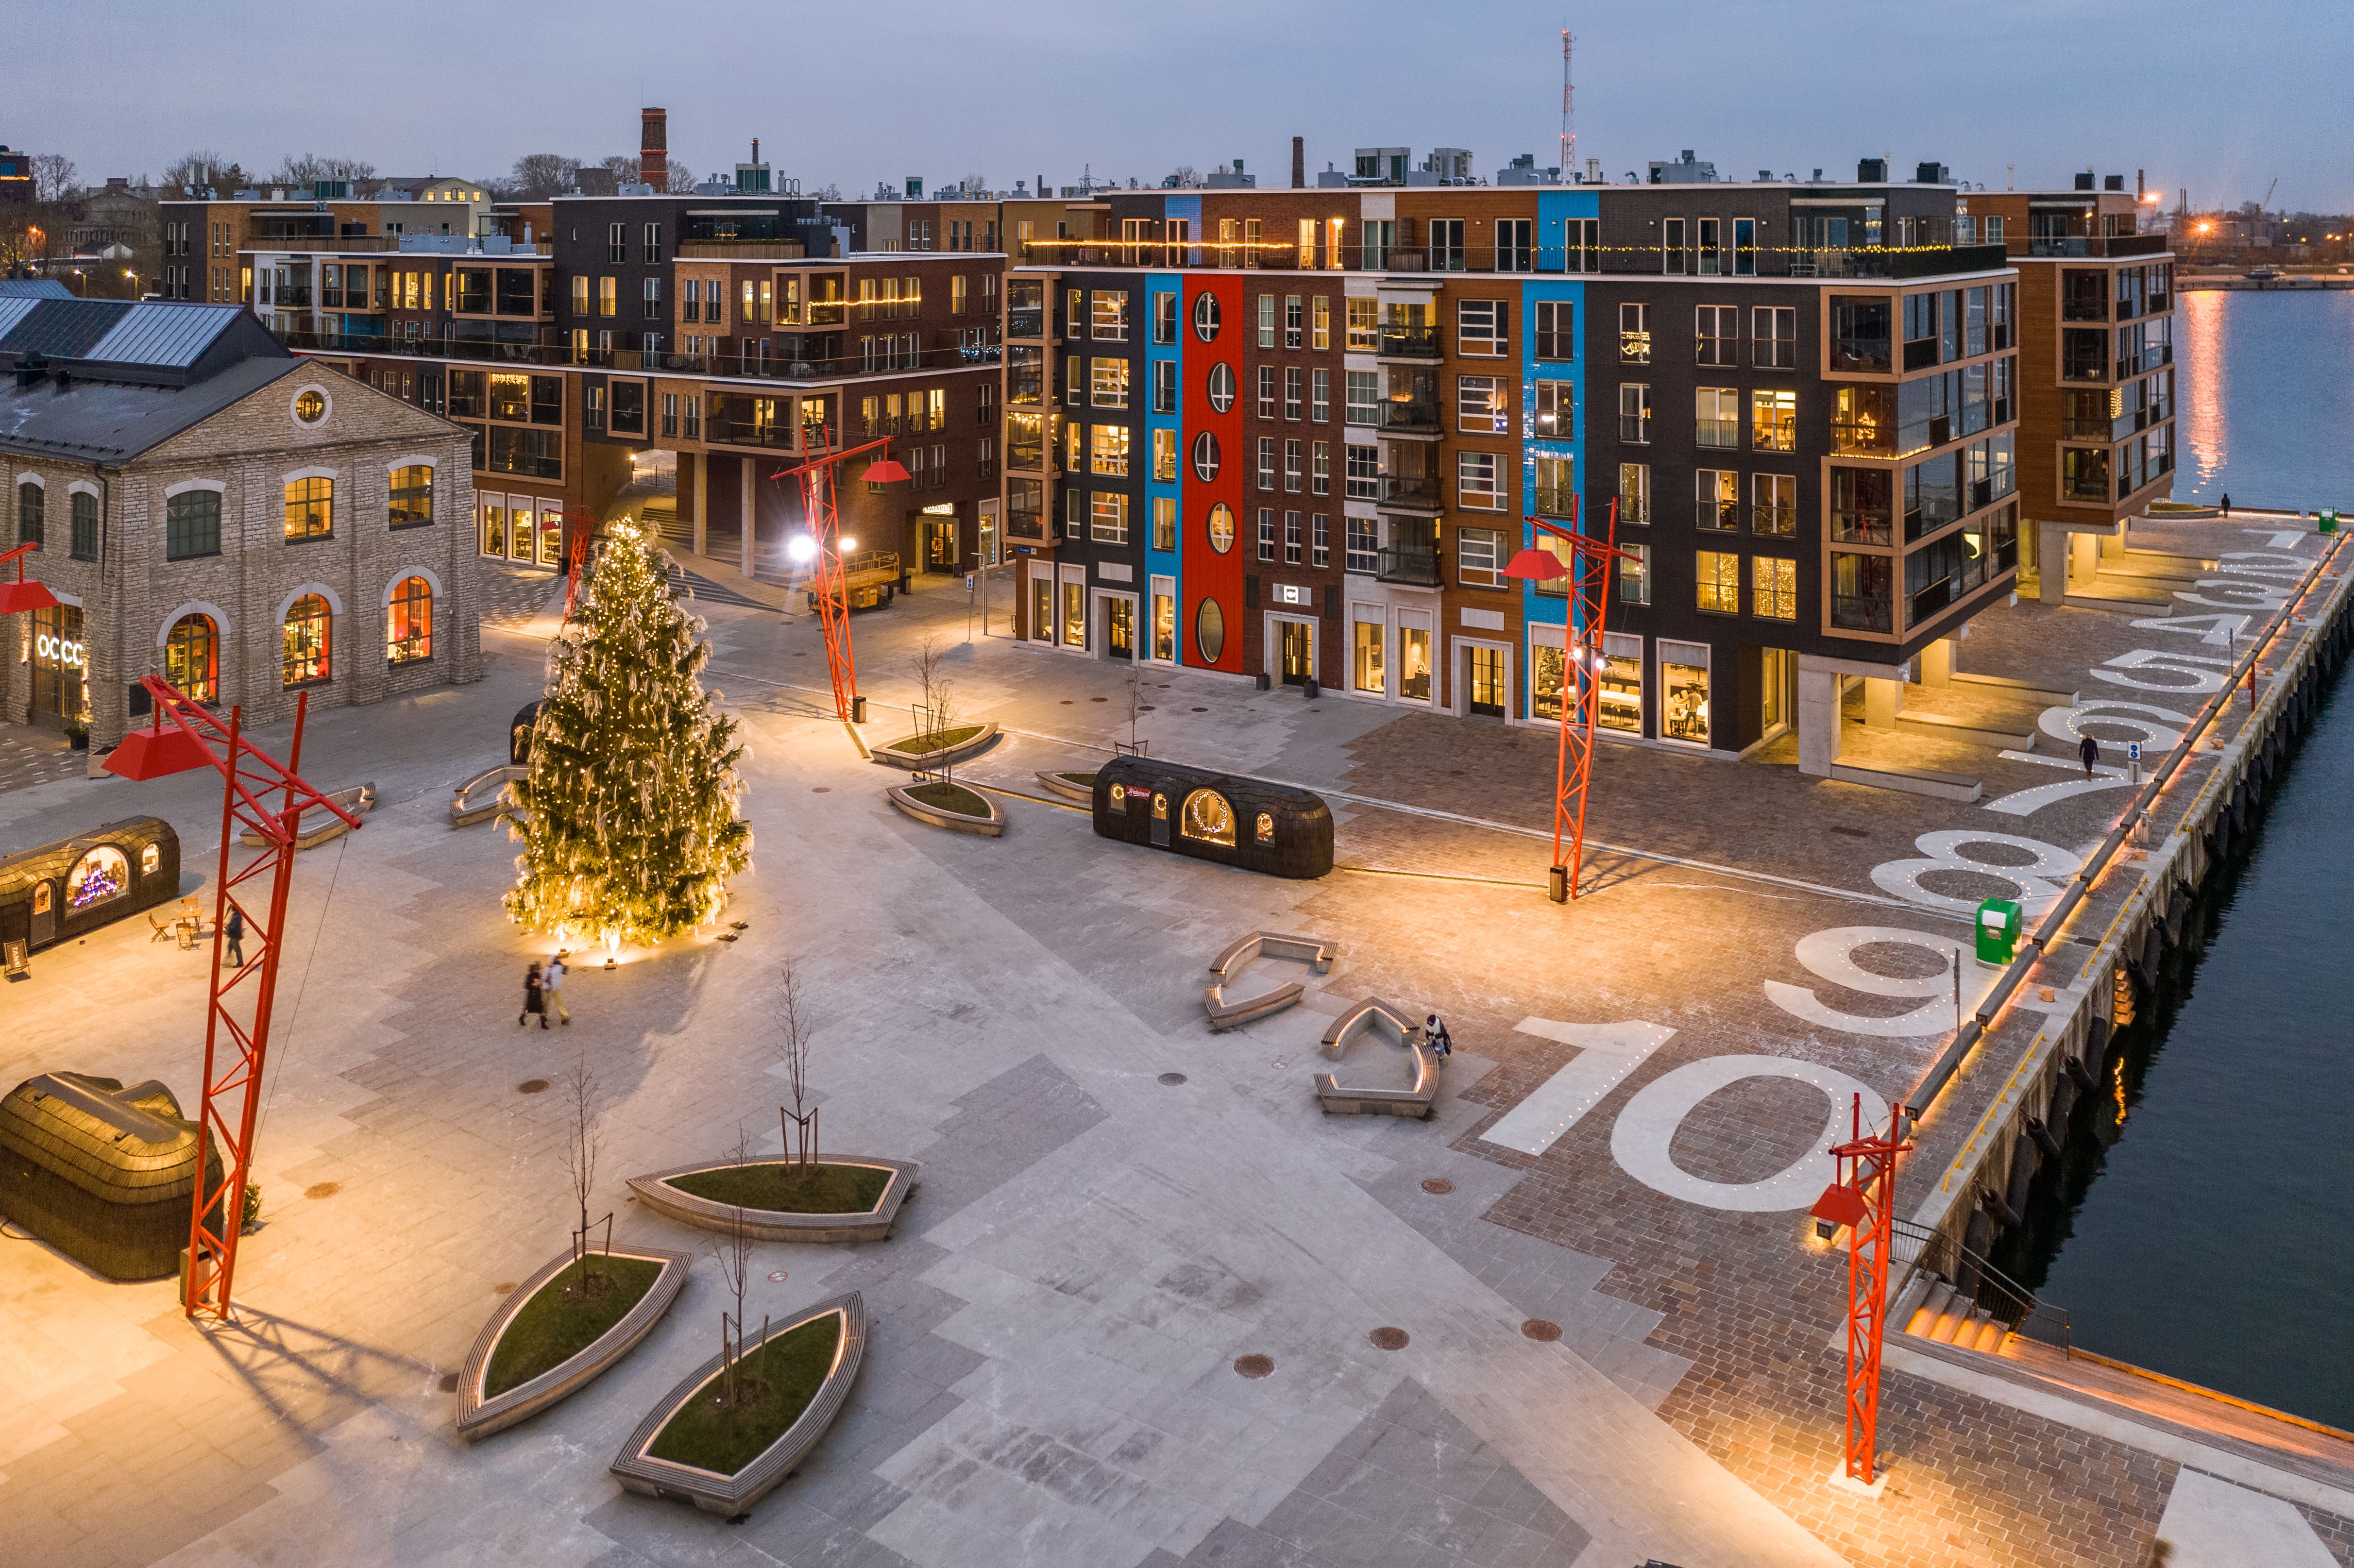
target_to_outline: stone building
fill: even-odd
[[[460,427],[284,350],[251,314],[235,306],[0,298],[0,461],[6,485],[0,540],[39,543],[24,563],[60,603],[0,620],[0,716],[87,735],[95,752],[111,748],[133,722],[136,679],[154,673],[213,706],[242,705],[248,726],[290,717],[298,691],[310,691],[312,705],[363,703],[481,676],[469,437]]]

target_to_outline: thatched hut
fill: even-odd
[[[126,1088],[116,1079],[55,1072],[28,1079],[0,1100],[0,1215],[102,1276],[125,1281],[174,1275],[188,1239],[200,1136],[168,1088],[153,1080]],[[221,1160],[217,1149],[207,1162],[212,1183],[220,1181]]]
[[[0,946],[19,941],[28,952],[87,933],[113,920],[176,898],[180,889],[180,845],[175,831],[161,818],[142,817],[104,824],[90,832],[0,859]]]
[[[1328,874],[1333,864],[1333,824],[1330,809],[1321,798],[1306,789],[1140,757],[1121,756],[1097,768],[1094,786],[1093,821],[1097,835],[1260,873],[1290,878],[1311,879]]]

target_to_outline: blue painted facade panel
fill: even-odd
[[[1143,526],[1147,581],[1139,586],[1143,649],[1152,657],[1161,658],[1160,632],[1151,581],[1157,576],[1172,579],[1176,605],[1184,603],[1181,549],[1160,549],[1154,521],[1164,501],[1179,521],[1172,543],[1182,544],[1184,462],[1182,458],[1183,379],[1182,363],[1184,311],[1182,276],[1173,271],[1147,274],[1142,302],[1147,358],[1145,382],[1140,395],[1145,413],[1143,446],[1139,457],[1147,476]],[[1153,341],[1159,295],[1172,294],[1179,300],[1179,344],[1163,344]],[[1157,440],[1166,439],[1180,453],[1175,480],[1162,480],[1152,470]],[[1154,390],[1163,374],[1172,376],[1177,387],[1175,409],[1164,413],[1154,408]],[[1173,652],[1182,654],[1184,638],[1178,634]],[[1183,198],[1198,215],[1199,196]],[[1164,363],[1177,367],[1165,374],[1157,367]],[[1172,197],[1171,204],[1172,211],[1181,198]],[[1164,439],[1155,433],[1170,431]]]

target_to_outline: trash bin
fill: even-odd
[[[1978,906],[1976,927],[1976,958],[1982,963],[1999,966],[2012,962],[2022,933],[2024,912],[2017,900],[1989,899]]]
[[[2317,514],[2317,532],[2321,534],[2335,534],[2338,530],[2338,514],[2336,509],[2322,509]]]

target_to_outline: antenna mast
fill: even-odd
[[[1572,51],[1573,41],[1570,30],[1564,29],[1562,34],[1564,73],[1560,144],[1561,167],[1564,177],[1570,177],[1575,168],[1575,133],[1573,124]]]

